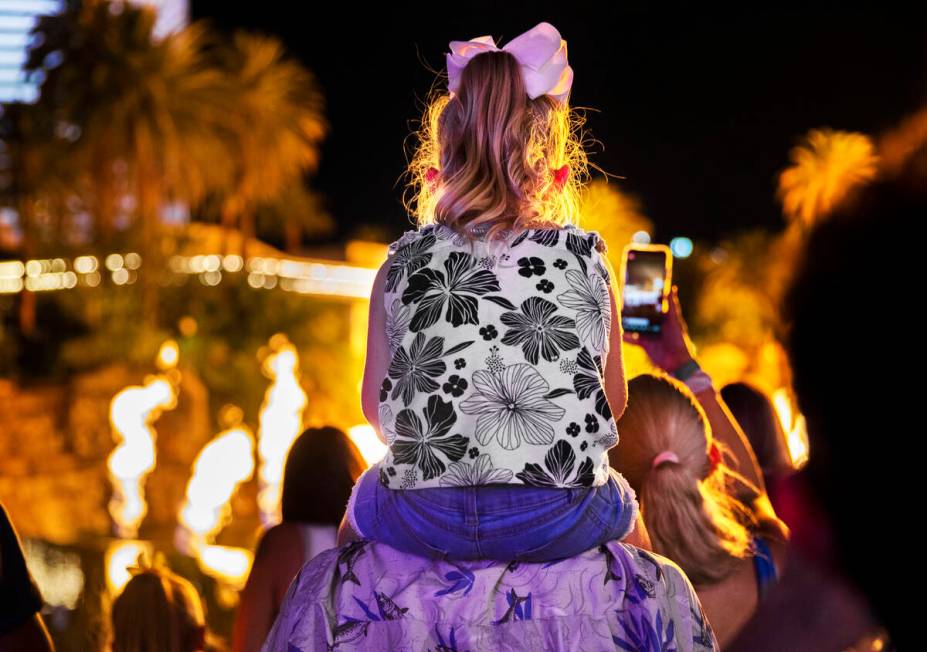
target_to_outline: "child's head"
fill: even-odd
[[[525,69],[516,53],[491,47],[470,57],[454,80],[455,92],[432,91],[419,132],[419,144],[410,166],[414,194],[410,209],[420,225],[437,222],[463,232],[481,225],[489,230],[489,238],[503,230],[577,222],[581,183],[587,173],[587,162],[579,129],[584,121],[569,105],[565,96],[542,93],[532,100],[526,86]],[[566,44],[551,25],[543,23],[532,30],[531,38],[556,38],[549,65],[565,66]]]
[[[720,461],[718,454],[712,461],[713,442],[710,427],[703,409],[685,385],[671,377],[642,374],[628,383],[628,406],[617,423],[621,438],[620,445],[610,451],[610,460],[613,467],[626,477],[640,498],[642,514],[655,551],[672,559],[679,564],[695,584],[710,584],[728,576],[737,560],[749,554],[750,538],[746,525],[752,518],[745,507],[727,492],[727,479],[734,473]]]
[[[166,569],[145,569],[131,578],[112,605],[112,652],[196,652],[205,648],[205,620],[203,607],[198,593],[190,582]]]

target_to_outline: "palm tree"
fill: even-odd
[[[256,209],[259,205],[273,203],[283,191],[295,187],[307,173],[316,171],[319,163],[319,144],[330,128],[324,114],[324,99],[313,74],[297,62],[285,58],[282,43],[275,38],[240,32],[234,34],[231,46],[218,46],[215,51],[217,63],[230,77],[235,88],[234,133],[231,139],[235,149],[232,159],[235,167],[232,182],[223,194],[222,221],[227,229],[237,224],[243,233],[243,248],[255,232]]]
[[[802,144],[792,149],[790,155],[792,165],[780,173],[778,195],[782,202],[784,212],[791,221],[805,229],[824,216],[856,186],[874,178],[877,172],[878,160],[873,143],[869,137],[860,133],[840,131],[825,128],[811,130]]]
[[[155,320],[157,309],[157,274],[160,268],[160,210],[168,199],[195,202],[211,188],[226,184],[231,174],[231,156],[220,129],[229,129],[229,89],[221,72],[208,65],[203,55],[204,28],[199,23],[156,42],[153,37],[156,12],[149,7],[98,0],[71,4],[62,14],[42,17],[34,28],[40,43],[30,51],[26,70],[46,69],[39,102],[65,131],[74,135],[76,148],[71,164],[86,171],[93,193],[95,216],[104,232],[111,230],[114,218],[128,204],[133,210],[147,272],[142,275],[145,292],[145,311],[150,324]],[[57,65],[45,65],[51,58]]]

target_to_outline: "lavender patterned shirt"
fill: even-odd
[[[497,242],[475,241],[472,248],[452,229],[436,223],[408,233],[391,246],[384,296],[391,361],[380,391],[379,421],[390,448],[382,466],[381,482],[394,490],[504,483],[548,487],[592,487],[608,481],[608,450],[619,442],[617,428],[605,394],[604,373],[612,317],[604,242],[597,234],[574,227],[526,230]]]
[[[627,650],[642,652],[676,652],[718,650],[715,639],[691,584],[679,567],[666,558],[615,541],[569,559],[549,563],[461,562],[435,561],[404,554],[384,544],[362,540],[324,552],[306,564],[290,586],[279,615],[261,652],[358,651],[378,650],[427,652],[539,651],[546,650],[588,652]]]

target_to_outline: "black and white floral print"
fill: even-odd
[[[406,332],[408,331],[412,316],[411,309],[407,306],[403,305],[400,299],[397,298],[393,300],[387,313],[386,325],[387,337],[391,354],[395,352],[399,347]]]
[[[510,469],[494,469],[489,455],[484,454],[479,456],[473,464],[465,462],[456,462],[449,465],[447,472],[440,480],[440,485],[445,487],[462,486],[474,486],[495,483],[507,483],[512,479],[513,473]]]
[[[578,348],[580,344],[575,332],[575,321],[566,317],[554,315],[558,308],[556,304],[540,297],[532,297],[522,302],[520,312],[506,312],[499,318],[502,323],[510,327],[501,340],[503,344],[521,345],[526,359],[533,364],[538,363],[540,353],[547,362],[559,359],[560,351]]]
[[[502,233],[502,240],[490,242],[478,233],[473,243],[444,225],[430,225],[390,246],[392,281],[385,292],[386,332],[391,358],[380,392],[380,431],[389,444],[381,480],[393,490],[509,483],[576,487],[602,484],[608,480],[607,450],[617,441],[617,431],[605,396],[603,367],[611,323],[609,283],[602,256],[604,245],[595,233],[571,227]]]
[[[392,446],[393,458],[395,462],[402,464],[412,464],[421,469],[423,481],[439,477],[446,469],[445,458],[451,462],[457,462],[465,455],[470,439],[459,434],[447,435],[458,418],[451,403],[443,401],[440,396],[431,395],[424,411],[424,420],[412,409],[404,409],[396,416],[395,427],[396,438]]]
[[[432,258],[431,248],[437,240],[431,233],[419,238],[414,238],[396,251],[393,261],[387,271],[386,286],[386,292],[392,292],[405,275],[410,275],[427,264]]]
[[[408,285],[402,295],[403,304],[415,303],[416,310],[410,324],[410,330],[417,332],[436,323],[447,304],[446,320],[454,326],[478,323],[478,297],[490,292],[500,291],[500,286],[494,273],[478,266],[475,258],[467,253],[453,251],[444,262],[445,273],[431,268],[422,269],[409,278]]]
[[[524,469],[515,475],[526,484],[533,486],[546,487],[585,487],[592,486],[594,479],[594,465],[590,457],[586,457],[576,470],[575,475],[576,456],[571,445],[565,440],[559,440],[546,454],[544,460],[544,470],[536,463],[525,464]]]
[[[564,273],[571,289],[556,296],[561,305],[576,310],[575,323],[581,339],[597,353],[605,352],[608,347],[608,336],[611,325],[611,309],[608,288],[602,277],[596,274],[588,275],[577,270],[569,270]]]
[[[459,351],[473,343],[472,341],[459,344],[444,352],[444,337],[432,337],[426,341],[424,333],[417,333],[408,352],[401,346],[394,354],[388,369],[388,377],[395,381],[391,395],[394,400],[400,395],[405,406],[409,405],[416,393],[431,393],[440,386],[435,379],[443,374],[447,367],[443,357]]]
[[[504,450],[514,450],[525,442],[537,445],[550,444],[554,437],[554,430],[551,424],[559,420],[566,411],[546,396],[550,390],[548,382],[530,365],[521,363],[506,367],[502,372],[497,374],[487,370],[477,370],[473,376],[474,394],[460,404],[460,410],[467,414],[478,415],[475,434],[480,445],[486,446],[495,438]]]
[[[579,370],[573,377],[574,390],[580,398],[587,398],[595,394],[595,410],[606,420],[613,418],[604,390],[604,372],[600,356],[592,356],[585,347],[580,352],[576,360]]]

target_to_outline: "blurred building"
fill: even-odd
[[[0,102],[35,102],[42,79],[38,76],[28,77],[22,69],[31,41],[30,33],[38,16],[56,13],[63,9],[64,0],[0,0]],[[161,37],[187,25],[189,21],[189,0],[136,0],[136,4],[143,4],[155,7],[159,13],[154,36]]]

